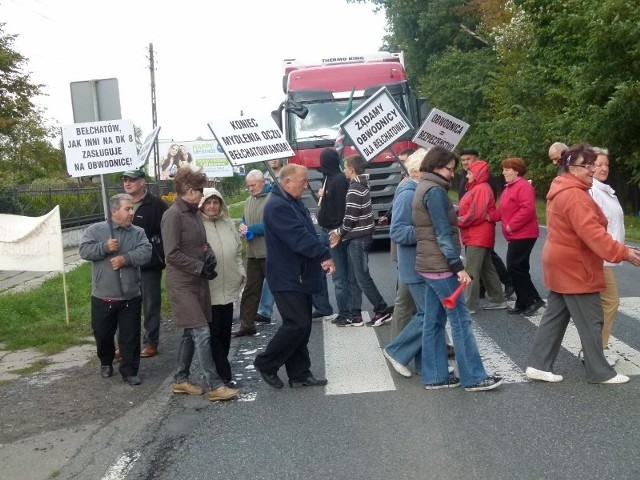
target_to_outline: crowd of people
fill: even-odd
[[[485,369],[472,329],[473,316],[484,310],[505,310],[509,314],[533,315],[544,308],[527,363],[526,376],[532,380],[558,382],[564,378],[552,370],[570,319],[574,321],[582,344],[580,355],[588,383],[621,384],[630,380],[613,369],[619,357],[607,347],[620,303],[614,266],[624,261],[640,266],[640,252],[625,245],[623,210],[612,188],[605,183],[609,174],[609,151],[582,143],[569,147],[557,141],[548,151],[557,173],[547,195],[547,236],[542,253],[543,281],[550,294],[545,303],[530,277],[530,256],[539,236],[534,188],[526,178],[527,166],[522,158],[510,157],[501,161],[503,183],[494,178],[476,150],[464,150],[460,156],[442,147],[402,151],[400,159],[405,173],[383,222],[389,223],[393,259],[398,263],[394,308],[388,306],[368,270],[368,256],[375,228],[365,160],[358,154],[344,158],[344,172],[336,149],[326,148],[319,159],[324,184],[318,192],[318,233],[302,197],[309,184],[306,167],[271,160],[267,174],[254,169],[245,176],[249,193],[238,228],[230,217],[222,193],[207,186],[207,176],[185,162],[173,172],[177,197],[171,208],[145,189],[145,173],[139,169],[123,173],[123,193],[110,198],[111,218],[87,228],[80,246],[80,256],[92,262],[92,323],[102,377],[112,377],[114,360],[120,359],[119,372],[126,383],[138,386],[140,358],[158,355],[162,273],[164,269],[174,325],[182,330],[172,391],[177,394],[203,395],[205,390],[190,379],[192,359],[196,354],[212,402],[236,398],[240,393],[228,358],[232,337],[255,336],[257,324],[271,323],[274,303],[283,321],[265,349],[255,357],[254,366],[268,386],[279,389],[285,385],[277,373],[284,365],[290,387],[324,386],[328,380],[312,374],[308,344],[314,318],[332,315],[325,275],[332,275],[338,312],[331,321],[340,327],[393,325],[390,339],[381,352],[398,374],[410,378],[415,370],[427,391],[462,386],[469,392],[493,390],[504,382],[500,374]],[[494,249],[497,223],[507,243],[506,266]],[[239,328],[232,332],[234,303],[240,302]],[[362,312],[363,292],[373,306],[373,315]],[[453,204],[448,191],[456,185],[460,204]],[[459,161],[463,167],[457,185],[454,179]],[[447,339],[446,324],[450,323],[451,339]],[[506,304],[515,295],[514,307]]]

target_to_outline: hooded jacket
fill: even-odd
[[[207,241],[210,245],[216,257],[217,262],[216,271],[218,275],[212,280],[208,282],[212,305],[226,305],[237,301],[240,297],[241,289],[246,276],[242,258],[242,244],[234,222],[229,218],[227,206],[221,193],[214,188],[205,188],[199,207],[206,233]],[[219,215],[212,217],[205,215],[202,208],[207,199],[214,196],[220,200],[221,206]]]
[[[340,168],[339,163],[339,156],[335,149],[327,148],[320,154],[320,162],[321,172],[324,176],[323,186],[323,197],[318,212],[318,224],[322,227],[329,229],[335,229],[341,225],[345,214],[346,199],[346,195],[349,188],[349,182]]]
[[[473,175],[473,180],[467,183],[467,191],[460,200],[458,211],[458,224],[460,231],[462,243],[466,246],[482,247],[492,249],[495,243],[495,224],[487,220],[487,215],[495,217],[495,197],[488,182],[489,176],[488,164],[484,161],[479,160],[471,163],[468,168]]]
[[[603,259],[617,263],[626,259],[629,252],[628,247],[614,240],[606,230],[607,220],[599,206],[595,203],[589,194],[589,186],[569,173],[563,173],[552,181],[547,197],[547,238],[542,252],[543,278],[545,286],[554,292],[565,294],[579,294],[600,292],[605,289],[603,266]]]

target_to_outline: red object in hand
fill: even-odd
[[[450,296],[446,297],[443,301],[443,306],[448,309],[452,309],[455,307],[456,301],[459,296],[462,292],[466,286],[464,283],[459,285],[459,286]]]

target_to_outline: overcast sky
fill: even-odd
[[[259,113],[274,110],[282,99],[282,61],[286,58],[308,58],[377,52],[382,46],[386,22],[383,12],[375,13],[371,4],[347,4],[345,0],[245,0],[217,1],[185,0],[173,2],[142,0],[112,0],[106,3],[87,0],[0,0],[0,22],[5,22],[4,34],[19,34],[13,48],[29,59],[25,70],[31,73],[33,83],[45,84],[43,91],[49,96],[38,100],[49,118],[61,125],[74,123],[70,92],[70,82],[112,78],[118,78],[122,116],[143,129],[143,139],[152,128],[149,56],[149,44],[153,43],[158,124],[161,128],[160,138],[178,141],[213,137],[206,124],[213,119],[236,117],[240,111]]]

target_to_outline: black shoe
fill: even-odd
[[[511,307],[513,308],[508,308],[507,311],[508,314],[519,314],[523,313],[526,309],[518,307]]]
[[[316,311],[315,310],[312,314],[312,319],[322,318],[324,317],[328,317],[332,315],[332,313],[323,313]]]
[[[100,368],[100,372],[102,377],[104,378],[108,378],[112,376],[113,374],[113,367],[108,365],[102,365]]]
[[[267,324],[270,324],[272,320],[271,319],[271,318],[258,314],[257,314],[254,321]]]
[[[139,376],[137,375],[132,375],[130,376],[123,376],[123,381],[133,386],[139,385],[141,384],[141,380]]]
[[[310,376],[303,380],[299,380],[295,381],[293,380],[289,380],[289,384],[291,388],[296,388],[310,386],[325,386],[329,382],[325,379],[318,379],[312,376]]]
[[[522,313],[525,316],[530,316],[534,315],[537,311],[539,309],[545,306],[546,305],[544,301],[543,300],[539,300],[532,305],[525,309]]]
[[[237,382],[236,382],[232,380],[227,380],[229,381],[223,381],[223,383],[226,387],[231,388],[237,389],[238,387]]]
[[[506,285],[504,291],[505,298],[509,299],[510,298],[514,295],[515,291],[514,287],[511,285]]]
[[[256,367],[256,369],[261,376],[264,381],[270,386],[276,389],[281,389],[284,387],[284,383],[282,381],[278,376],[277,373],[272,374],[263,371]]]

